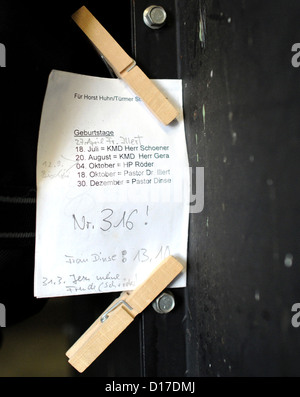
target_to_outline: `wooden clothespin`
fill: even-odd
[[[82,30],[99,51],[118,77],[123,79],[131,88],[143,101],[152,112],[163,124],[167,125],[178,116],[178,112],[175,108],[154,84],[136,64],[135,60],[130,57],[106,30],[90,12],[85,6],[83,6],[71,16],[72,18]]]
[[[158,265],[152,272],[148,278],[133,291],[121,293],[120,297],[113,302],[75,343],[66,353],[70,363],[77,371],[82,372],[108,347],[135,318],[137,314],[141,313],[174,279],[182,270],[183,266],[174,257],[169,256]]]

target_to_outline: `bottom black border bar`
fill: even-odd
[[[228,391],[232,392],[246,390],[250,392],[252,391],[257,393],[259,387],[268,387],[268,391],[271,393],[273,386],[275,390],[288,379],[289,385],[292,378],[267,378],[261,377],[221,378],[191,378],[187,377],[177,378],[99,378],[95,377],[53,378],[49,377],[39,378],[23,378],[9,377],[7,378],[0,378],[0,384],[7,385],[12,390],[13,386],[20,387],[24,386],[41,387],[41,390],[45,390],[56,393],[60,390],[69,394],[74,392],[79,393],[84,393],[97,391],[97,393],[126,393],[130,395],[142,395],[145,393],[183,393],[186,395],[198,395],[204,391],[204,387],[209,387],[210,392]]]

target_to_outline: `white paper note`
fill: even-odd
[[[37,207],[34,293],[36,297],[62,296],[131,290],[144,281],[157,264],[167,256],[172,255],[185,265],[187,254],[188,224],[190,191],[189,171],[182,111],[176,122],[164,127],[131,91],[122,80],[86,76],[59,71],[51,71],[44,102],[40,126],[37,159]],[[178,109],[182,109],[182,93],[181,80],[155,80],[156,84],[165,92]],[[186,283],[186,270],[172,283],[171,287],[184,287]]]

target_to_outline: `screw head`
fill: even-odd
[[[166,12],[163,7],[154,5],[152,5],[145,9],[143,15],[143,19],[145,24],[152,29],[158,29],[162,27],[165,24],[167,16]]]
[[[154,309],[157,313],[164,314],[168,313],[174,309],[175,305],[175,301],[174,296],[170,291],[165,291],[167,292],[164,292],[156,298],[152,305]]]

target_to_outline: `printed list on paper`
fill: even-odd
[[[34,295],[39,298],[131,290],[136,288],[166,256],[171,255],[186,265],[190,190],[189,171],[182,111],[179,119],[168,126],[163,126],[121,80],[87,76],[54,70],[50,74],[44,101],[40,126],[37,159],[37,202]],[[182,110],[182,93],[181,80],[155,80],[156,84],[163,90],[178,108]],[[183,287],[187,284],[185,270],[169,287]]]

